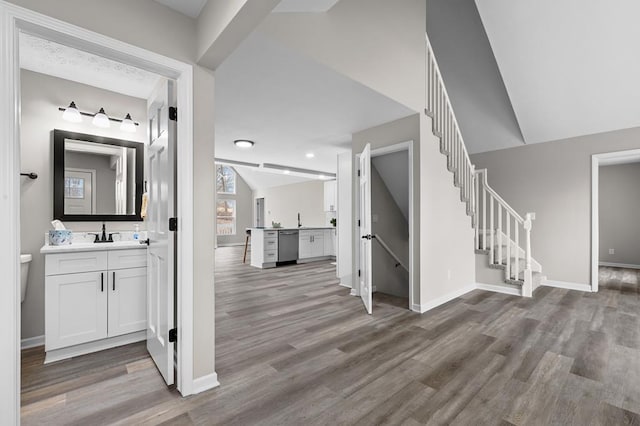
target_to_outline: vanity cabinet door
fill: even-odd
[[[45,288],[46,297],[45,322],[45,350],[47,351],[97,340],[107,338],[107,271],[59,275],[46,277]]]
[[[113,271],[109,271],[108,284],[108,336],[113,337],[146,329],[147,321],[147,267],[142,267]]]

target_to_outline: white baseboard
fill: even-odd
[[[357,294],[356,289],[352,288],[350,294],[352,296],[357,296]]]
[[[42,335],[41,336],[37,336],[29,338],[23,339],[21,341],[21,349],[27,349],[40,346],[43,346],[45,342],[45,337],[46,336]]]
[[[352,288],[352,275],[350,274],[344,276],[338,277],[340,280],[340,285],[344,287],[351,288]]]
[[[197,394],[214,388],[220,386],[218,379],[217,373],[214,372],[208,375],[194,379],[193,382],[193,394]]]
[[[492,284],[476,283],[476,288],[482,290],[489,291],[506,294],[510,295],[521,296],[522,294],[521,289],[513,288],[497,285]]]
[[[582,283],[577,283],[560,281],[552,280],[547,280],[543,282],[542,281],[541,286],[546,286],[559,288],[573,290],[588,292],[592,291],[591,285]]]
[[[632,264],[615,263],[609,262],[599,262],[599,266],[614,267],[624,268],[633,269],[640,269],[640,265]]]
[[[218,244],[217,247],[232,247],[239,246],[243,246],[246,244],[243,242],[241,243],[228,243]],[[249,248],[251,245],[252,244],[249,244]]]
[[[417,304],[412,304],[412,310],[416,312],[423,313],[435,308],[446,303],[467,293],[476,289],[477,288],[475,283],[473,283],[433,300],[421,305]]]
[[[132,343],[146,340],[147,336],[147,330],[143,330],[138,332],[130,333],[125,335],[109,338],[77,345],[48,351],[46,353],[44,364],[46,364],[98,351],[125,345]]]

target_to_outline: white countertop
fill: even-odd
[[[117,241],[110,243],[90,243],[84,242],[74,243],[67,245],[55,246],[46,244],[41,248],[40,253],[45,254],[76,252],[99,251],[115,250],[134,249],[146,249],[147,245],[142,243],[138,240],[134,240],[130,241]]]
[[[302,231],[305,230],[326,229],[336,229],[336,227],[330,226],[323,226],[325,227],[319,226],[321,227],[306,227],[294,228],[278,227],[280,228],[268,227],[258,228],[254,227],[246,228],[251,230],[268,231],[285,231],[298,230]]]

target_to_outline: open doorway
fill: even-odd
[[[637,191],[637,186],[640,181],[640,149],[592,155],[592,291],[598,291],[600,282],[611,282],[614,276],[623,277],[628,271],[635,278],[635,270],[640,269],[640,229],[637,225],[637,212],[640,207],[640,197]]]
[[[357,291],[362,298],[368,312],[372,314],[372,299],[382,301],[411,309],[413,305],[413,230],[413,142],[407,142],[372,150],[368,154],[368,145],[363,154],[357,156],[359,167],[358,179],[362,182],[358,186],[357,203],[357,216],[359,225],[357,251],[359,285]]]

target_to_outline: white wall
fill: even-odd
[[[599,185],[598,189],[599,201],[599,262],[633,265],[640,265],[640,222],[639,218],[640,206],[640,163],[602,166],[599,169]],[[614,254],[609,253],[610,248],[614,249]]]
[[[324,181],[317,180],[256,190],[253,194],[254,204],[256,199],[264,197],[265,201],[265,226],[271,226],[272,222],[280,223],[282,227],[293,228],[297,228],[297,214],[300,213],[302,226],[307,227],[319,227],[330,226],[328,215],[324,211]]]
[[[453,174],[447,170],[446,157],[439,152],[439,139],[433,135],[431,119],[422,113],[420,117],[421,146],[420,155],[420,185],[421,189],[420,208],[420,273],[422,278],[421,305],[425,308],[448,300],[455,295],[466,292],[475,287],[474,231],[471,225],[471,218],[466,215],[466,206],[460,199],[460,190],[453,185]]]
[[[519,213],[536,212],[531,233],[532,255],[541,265],[545,274],[550,280],[586,284],[590,284],[591,262],[591,154],[637,149],[640,138],[640,128],[629,129],[513,148],[474,155],[470,158],[477,168],[488,168],[488,183]]]
[[[337,246],[337,275],[340,280],[341,285],[348,287],[352,287],[353,259],[353,221],[352,198],[353,185],[352,178],[352,153],[349,152],[338,155],[337,180]]]
[[[132,140],[144,143],[147,136],[143,125],[136,133],[121,132],[118,126],[102,129],[92,125],[90,118],[85,117],[82,123],[71,123],[64,121],[58,107],[67,105],[73,99],[81,110],[95,111],[103,106],[114,116],[119,117],[130,113],[139,122],[146,123],[146,100],[131,97],[31,71],[21,70],[22,107],[21,112],[21,169],[26,172],[36,172],[39,176],[37,180],[31,180],[25,177],[21,178],[21,252],[32,254],[27,293],[22,307],[22,339],[44,335],[44,257],[39,252],[44,243],[44,235],[51,227],[50,223],[53,217],[53,129],[57,129],[121,139]],[[99,231],[102,222],[68,222],[65,226],[75,231]],[[144,227],[144,222],[106,222],[107,230],[133,230],[136,223]]]
[[[282,43],[412,109],[417,112],[424,110],[425,66],[425,26],[426,2],[422,0],[341,0],[326,13],[273,13],[266,18],[259,30]]]

